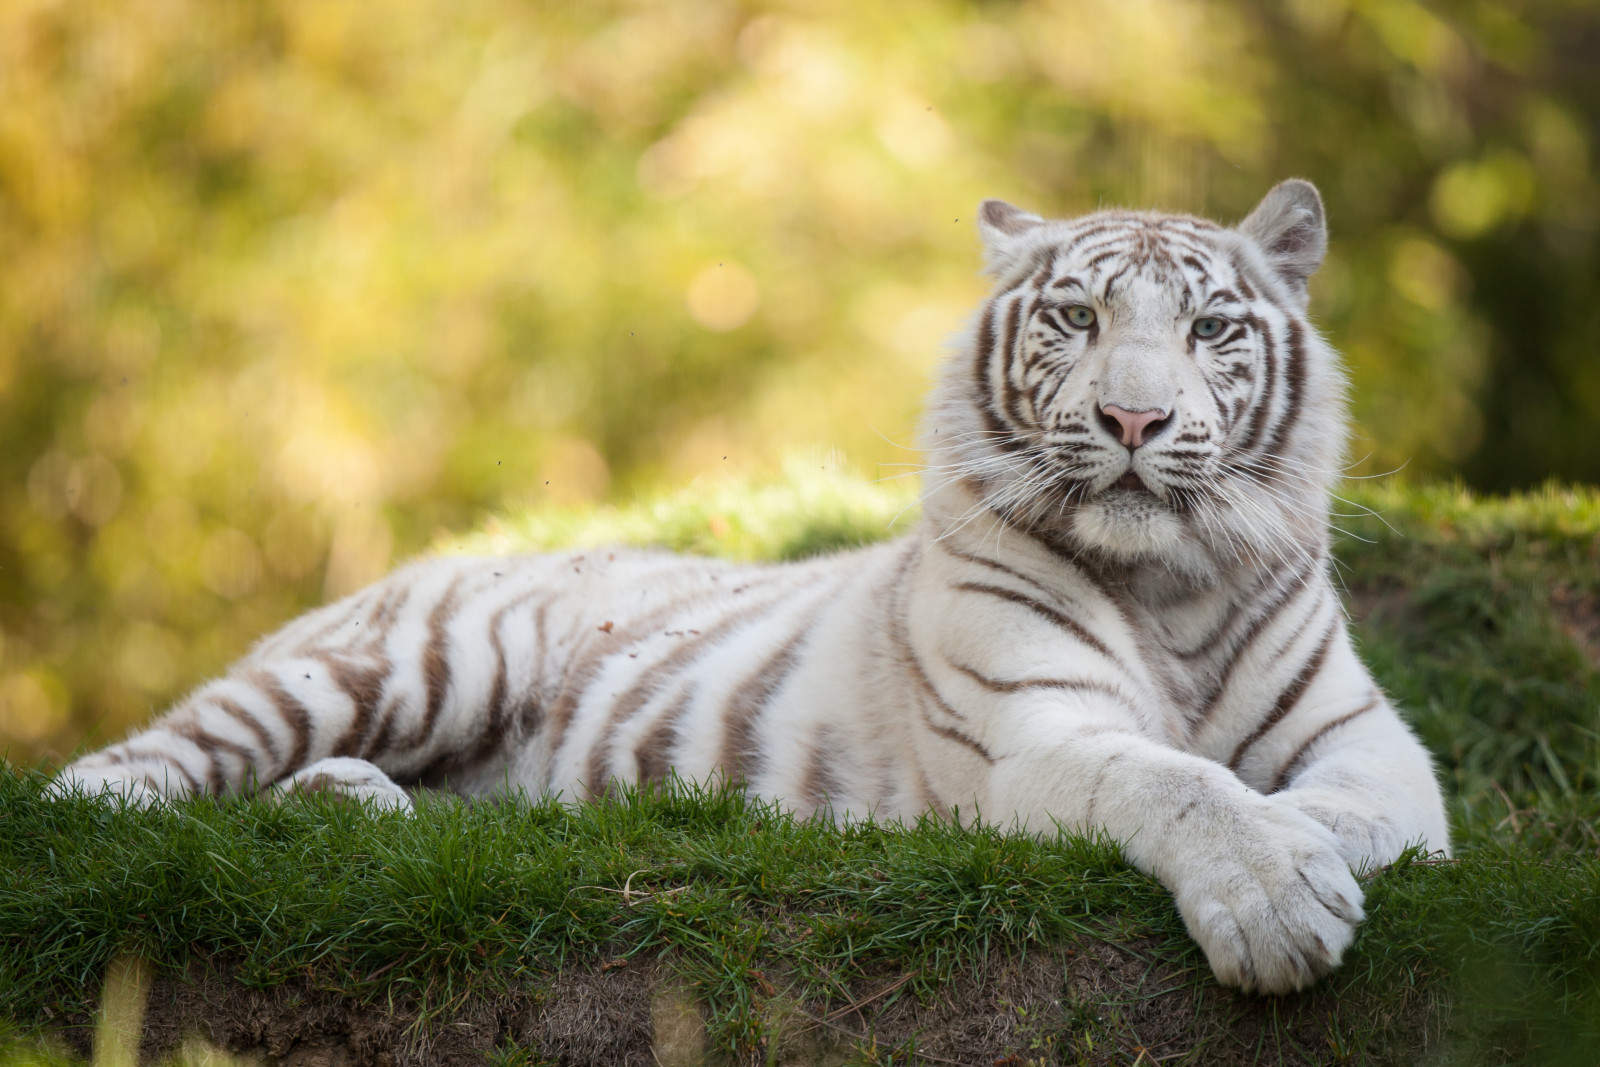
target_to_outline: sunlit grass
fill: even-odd
[[[913,530],[919,515],[914,478],[867,483],[847,468],[839,456],[791,456],[777,479],[755,481],[713,477],[681,490],[648,494],[624,506],[523,509],[489,521],[481,531],[462,537],[446,537],[435,548],[446,553],[506,554],[614,544],[661,547],[669,550],[744,560],[789,560],[867,544]]]

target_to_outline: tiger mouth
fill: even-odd
[[[1113,483],[1112,488],[1128,490],[1141,490],[1149,492],[1149,488],[1142,478],[1131,468]]]

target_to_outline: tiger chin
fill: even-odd
[[[1345,445],[1344,379],[1337,356],[1307,320],[1307,284],[1327,246],[1322,201],[1308,182],[1284,181],[1236,228],[1186,216],[1117,210],[1054,221],[990,200],[978,222],[993,288],[946,359],[925,416],[923,517],[913,534],[854,552],[782,565],[747,565],[623,548],[527,557],[423,559],[350,597],[293,621],[142,731],[69,765],[52,785],[146,803],[205,793],[330,791],[405,810],[416,787],[598,798],[617,782],[729,778],[802,814],[900,819],[964,812],[1050,836],[1062,826],[1115,838],[1132,864],[1163,881],[1221,983],[1270,994],[1302,989],[1339,964],[1364,913],[1355,871],[1391,862],[1409,845],[1449,852],[1444,806],[1429,757],[1355,655],[1329,571],[1328,497]]]

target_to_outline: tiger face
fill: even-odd
[[[925,434],[937,478],[958,480],[988,509],[1068,550],[1128,563],[1155,562],[1205,580],[1234,563],[1279,563],[1306,552],[1306,538],[1321,536],[1320,502],[1343,446],[1342,382],[1335,357],[1306,320],[1306,280],[1320,263],[1326,243],[1321,200],[1310,184],[1294,180],[1280,184],[1236,230],[1187,216],[1107,211],[1069,221],[1048,221],[995,200],[984,202],[979,220],[997,290],[978,312],[969,342],[947,368]]]

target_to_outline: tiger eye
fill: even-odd
[[[1203,339],[1210,339],[1221,333],[1225,324],[1223,319],[1213,316],[1198,318],[1193,325],[1193,331],[1195,335]]]
[[[1078,328],[1087,328],[1095,323],[1096,319],[1095,312],[1090,308],[1082,304],[1069,306],[1066,310],[1066,317],[1070,324]]]

